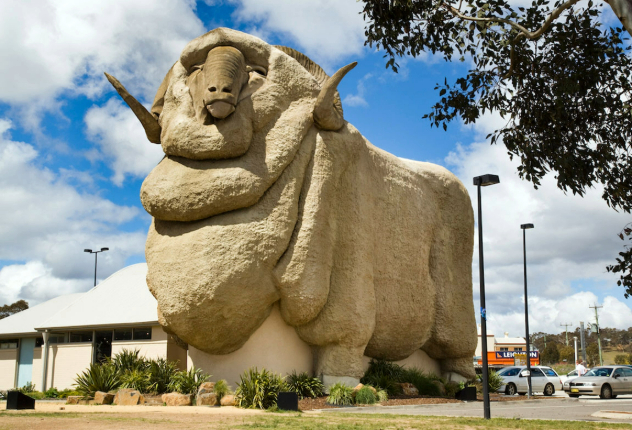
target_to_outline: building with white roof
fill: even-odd
[[[147,265],[142,263],[127,267],[115,273],[88,292],[60,296],[1,320],[0,325],[0,389],[20,387],[32,381],[41,392],[52,386],[61,389],[72,387],[77,374],[94,362],[117,353],[124,349],[139,349],[143,355],[149,358],[163,357],[180,362],[182,368],[186,368],[187,358],[186,346],[173,337],[164,332],[158,322],[156,301],[146,286]]]

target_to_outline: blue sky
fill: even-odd
[[[442,164],[460,177],[476,201],[471,177],[486,173],[498,173],[502,184],[484,189],[485,252],[488,312],[491,330],[500,336],[504,330],[517,337],[523,332],[522,239],[520,224],[532,221],[536,228],[528,232],[531,331],[561,332],[560,323],[592,321],[591,304],[603,304],[601,324],[623,328],[632,327],[632,311],[613,275],[605,272],[624,244],[615,236],[630,218],[609,209],[601,199],[599,189],[590,190],[585,198],[564,195],[549,177],[537,191],[516,176],[516,164],[510,161],[502,146],[490,146],[484,136],[503,124],[500,118],[490,115],[468,128],[457,121],[446,132],[432,127],[422,117],[436,101],[435,83],[453,80],[466,71],[469,63],[447,63],[431,56],[401,59],[398,75],[386,68],[382,53],[364,46],[364,24],[356,0],[303,1],[281,0],[190,1],[176,0],[130,2],[43,0],[0,3],[0,42],[4,58],[0,66],[0,226],[0,305],[22,298],[33,304],[67,293],[91,289],[94,259],[82,249],[108,247],[110,251],[99,255],[99,280],[127,265],[144,261],[144,243],[150,219],[140,204],[139,191],[143,179],[162,157],[161,148],[148,142],[139,123],[104,79],[104,70],[114,75],[140,100],[149,104],[162,78],[188,41],[220,25],[254,34],[270,43],[289,46],[305,53],[331,73],[354,60],[359,64],[339,85],[346,118],[375,145],[398,156]],[[475,305],[478,309],[478,254],[473,263]]]

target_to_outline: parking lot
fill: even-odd
[[[553,398],[542,400],[529,400],[510,402],[492,402],[490,408],[492,418],[537,419],[556,420],[599,421],[632,423],[632,395],[621,396],[616,399],[605,400],[592,396],[582,396],[578,398],[570,398],[565,394],[556,392]],[[354,408],[353,413],[422,415],[427,416],[483,417],[483,402],[456,403],[431,405],[417,405],[390,407],[376,407]],[[329,409],[326,413],[333,413],[344,412],[344,410]]]

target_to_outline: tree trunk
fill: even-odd
[[[629,34],[632,35],[632,0],[607,0],[607,2],[611,7],[613,11]]]

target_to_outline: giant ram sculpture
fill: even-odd
[[[330,77],[306,56],[290,48],[270,45],[257,38],[234,30],[218,28],[190,42],[163,81],[149,112],[113,77],[107,77],[141,121],[151,142],[160,143],[166,156],[142,183],[141,202],[153,218],[146,245],[149,288],[158,301],[160,324],[186,342],[210,354],[227,354],[240,348],[268,316],[277,301],[284,321],[295,328],[301,340],[315,347],[315,373],[330,381],[345,377],[359,378],[363,372],[363,355],[395,361],[405,358],[421,348],[450,376],[473,377],[472,359],[477,339],[472,297],[473,214],[468,193],[456,177],[438,165],[399,159],[371,145],[344,117],[336,85],[356,63],[344,67]]]

